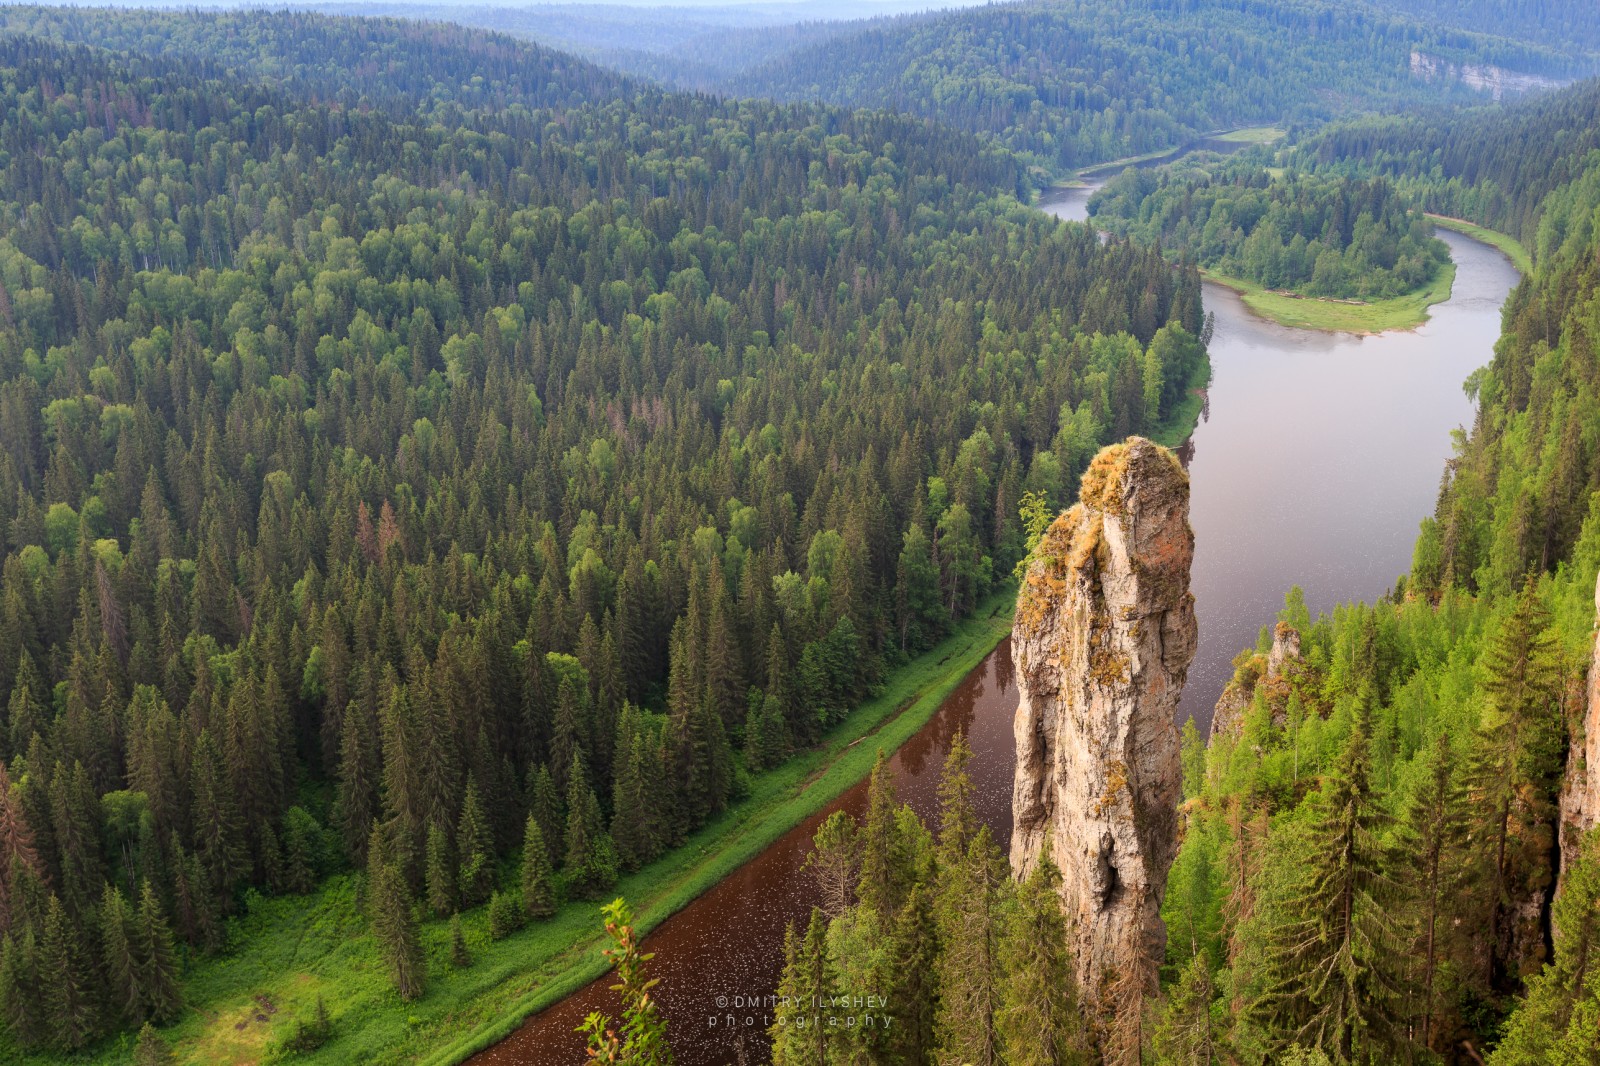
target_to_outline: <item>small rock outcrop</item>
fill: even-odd
[[[1017,748],[1011,862],[1019,877],[1029,874],[1046,845],[1063,875],[1063,894],[1079,983],[1102,1054],[1109,1063],[1137,1063],[1140,1006],[1155,990],[1166,937],[1159,913],[1178,839],[1181,766],[1176,711],[1198,636],[1189,582],[1194,540],[1188,521],[1189,482],[1174,454],[1137,436],[1101,451],[1083,478],[1079,503],[1055,520],[1030,559],[1018,601],[1012,640],[1021,698],[1015,721]]]
[[[1210,730],[1211,737],[1240,735],[1245,713],[1251,705],[1258,685],[1283,680],[1301,661],[1301,633],[1288,623],[1280,621],[1275,626],[1272,645],[1265,659],[1257,652],[1238,662],[1235,675],[1228,683],[1214,708]]]
[[[1588,670],[1586,696],[1579,719],[1573,728],[1560,803],[1560,821],[1559,825],[1561,870],[1563,874],[1578,860],[1580,837],[1600,823],[1600,631],[1597,632]],[[1596,582],[1596,619],[1600,621],[1600,582]]]

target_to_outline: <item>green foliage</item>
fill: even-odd
[[[1215,273],[1252,282],[1270,290],[1290,290],[1310,296],[1381,300],[1412,292],[1430,283],[1450,262],[1446,245],[1432,237],[1430,224],[1382,178],[1366,181],[1295,172],[1274,177],[1255,156],[1216,165],[1189,163],[1156,171],[1130,169],[1104,185],[1089,205],[1096,224],[1118,234],[1179,251]]]
[[[640,1066],[670,1066],[675,1061],[667,1039],[667,1023],[651,991],[658,982],[646,975],[646,966],[654,955],[640,952],[633,927],[633,915],[625,900],[620,897],[603,909],[606,930],[614,945],[603,951],[618,979],[611,989],[619,994],[623,1009],[620,1025],[616,1025],[611,1018],[591,1013],[579,1031],[588,1037],[588,1054],[592,1061]]]

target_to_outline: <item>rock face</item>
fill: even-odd
[[[1176,847],[1182,769],[1175,714],[1198,637],[1189,580],[1193,549],[1187,476],[1171,451],[1138,437],[1102,450],[1084,476],[1078,504],[1054,521],[1029,562],[1017,606],[1012,642],[1022,699],[1015,718],[1017,753],[1011,862],[1019,877],[1029,874],[1047,843],[1063,875],[1063,894],[1080,988],[1106,1062],[1137,1063],[1140,1003],[1155,990],[1166,937],[1159,912]]]
[[[1264,682],[1274,682],[1284,678],[1299,664],[1301,636],[1298,630],[1283,621],[1275,625],[1273,642],[1265,660],[1257,653],[1238,666],[1214,708],[1210,730],[1210,737],[1229,735],[1237,737],[1240,733],[1246,711],[1250,708],[1257,686]]]
[[[1600,823],[1600,632],[1597,632],[1588,673],[1585,705],[1571,739],[1560,806],[1559,833],[1563,876],[1577,859],[1580,836]],[[1600,583],[1596,583],[1596,617],[1600,619]]]

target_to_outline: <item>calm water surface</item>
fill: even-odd
[[[1452,297],[1419,330],[1366,338],[1291,330],[1256,318],[1227,289],[1207,284],[1206,307],[1216,315],[1207,414],[1186,449],[1192,485],[1191,520],[1197,537],[1193,579],[1201,637],[1181,709],[1205,727],[1237,653],[1276,612],[1288,587],[1299,582],[1314,613],[1342,601],[1380,597],[1408,567],[1418,522],[1432,507],[1452,428],[1469,424],[1473,411],[1460,386],[1469,371],[1489,360],[1499,330],[1499,307],[1517,278],[1513,267],[1493,248],[1443,232],[1459,268]],[[790,833],[662,925],[646,940],[681,1066],[713,1066],[768,1061],[761,1012],[731,1009],[740,996],[770,994],[778,982],[785,925],[805,922],[818,895],[801,868],[817,825],[831,810],[864,811],[864,783]],[[958,728],[969,736],[981,812],[1002,844],[1009,839],[1014,748],[1011,725],[1017,698],[1007,641],[967,678],[931,721],[892,759],[901,797],[926,817],[934,810],[938,770]],[[508,1039],[470,1060],[478,1066],[540,1066],[583,1062],[582,1044],[572,1032],[590,1010],[617,1010],[605,978],[528,1021]],[[1083,220],[1090,189],[1060,193],[1040,206],[1059,217]]]

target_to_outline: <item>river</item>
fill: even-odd
[[[1212,377],[1205,416],[1183,451],[1192,481],[1191,520],[1197,539],[1192,580],[1201,638],[1180,711],[1205,727],[1236,655],[1276,613],[1289,586],[1300,583],[1313,613],[1343,601],[1377,598],[1408,568],[1418,522],[1432,507],[1453,428],[1469,425],[1473,410],[1460,385],[1470,371],[1489,360],[1499,329],[1499,307],[1518,276],[1507,260],[1487,245],[1441,231],[1459,268],[1451,298],[1418,330],[1363,337],[1292,330],[1254,317],[1231,291],[1207,283],[1205,305],[1217,317],[1210,349]],[[817,892],[801,868],[821,813],[798,827],[666,922],[645,939],[680,1066],[718,1066],[767,1060],[763,1011],[739,1008],[740,997],[768,995],[778,984],[785,924],[805,922]],[[1007,642],[1001,644],[892,759],[900,796],[926,817],[934,810],[938,772],[956,729],[966,731],[975,754],[971,767],[982,815],[1005,847],[1009,839],[1014,746],[1010,723],[1018,700]],[[513,1035],[469,1061],[480,1066],[566,1066],[584,1061],[574,1030],[590,1010],[616,1011],[604,978],[524,1023]],[[1083,220],[1090,189],[1074,189],[1046,199],[1040,208],[1064,218]],[[829,807],[860,815],[866,803],[863,783]]]

